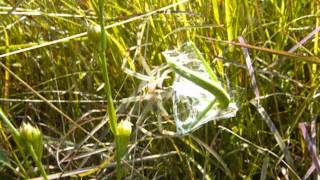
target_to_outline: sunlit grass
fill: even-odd
[[[317,119],[319,112],[319,77],[318,73],[319,37],[318,33],[312,33],[319,25],[319,1],[282,1],[198,0],[192,1],[164,0],[155,2],[150,0],[106,1],[104,8],[104,21],[107,49],[97,54],[99,42],[91,41],[87,38],[88,25],[100,24],[98,0],[62,1],[50,0],[26,1],[0,1],[0,71],[1,107],[13,126],[18,127],[24,122],[35,124],[40,128],[44,136],[44,151],[42,162],[49,177],[58,178],[64,171],[67,178],[73,177],[77,174],[91,178],[116,177],[115,163],[112,159],[115,153],[114,134],[107,124],[111,121],[116,128],[115,122],[109,120],[106,96],[114,102],[117,121],[126,120],[131,122],[133,126],[128,152],[124,155],[122,163],[124,177],[139,178],[173,178],[238,179],[247,177],[265,179],[304,177],[312,163],[312,159],[298,127],[299,122],[310,122]],[[193,41],[230,91],[231,96],[236,100],[239,110],[235,118],[211,122],[187,136],[179,137],[174,134],[175,128],[172,112],[172,100],[169,92],[174,74],[165,67],[166,62],[161,53],[166,50],[176,48],[188,41]],[[11,179],[42,176],[33,164],[31,155],[22,155],[18,153],[19,146],[11,140],[15,138],[7,124],[1,124],[0,175],[14,177]],[[252,86],[252,79],[249,75],[242,48],[247,48],[255,73],[256,87]],[[111,86],[110,91],[103,91],[107,88],[106,71]],[[246,44],[238,43],[238,36],[243,36]],[[300,42],[302,47],[288,51]],[[316,139],[319,139],[319,129],[316,125]],[[255,96],[258,89],[260,97]]]

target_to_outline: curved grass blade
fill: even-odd
[[[177,73],[183,77],[191,81],[212,94],[217,98],[217,102],[218,102],[221,108],[227,108],[230,102],[230,98],[228,94],[225,89],[222,88],[220,84],[216,81],[214,81],[201,77],[200,75],[193,71],[188,69],[169,59],[167,60],[170,67]]]

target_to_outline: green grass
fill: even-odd
[[[23,122],[28,122],[40,128],[44,136],[44,151],[42,163],[49,178],[58,178],[63,171],[67,178],[116,178],[115,144],[114,135],[107,123],[113,123],[112,127],[116,126],[115,120],[128,120],[133,124],[131,138],[128,150],[122,161],[121,176],[135,179],[168,178],[239,179],[244,178],[259,179],[274,179],[288,176],[292,179],[303,178],[312,163],[312,157],[302,136],[298,125],[302,122],[310,124],[312,120],[317,120],[320,108],[319,103],[319,35],[315,34],[294,52],[288,53],[289,49],[297,44],[320,25],[320,2],[308,0],[298,1],[201,0],[185,1],[172,0],[152,1],[148,0],[114,1],[105,1],[103,23],[99,19],[99,3],[95,0],[83,0],[73,1],[61,0],[14,1],[0,0],[0,105],[6,117],[12,122],[12,128],[3,123],[0,127],[0,175],[13,177],[11,179],[41,177],[41,173],[37,170],[31,155],[19,153],[21,149],[13,140],[15,135],[9,130],[14,127],[18,128]],[[178,47],[187,41],[193,41],[209,64],[214,68],[226,88],[231,88],[230,95],[237,103],[239,110],[235,118],[211,122],[190,134],[182,137],[174,134],[175,126],[172,114],[172,100],[169,91],[175,74],[167,71],[166,62],[161,52]],[[87,27],[91,24],[105,24],[106,50],[97,54],[98,44],[87,39]],[[249,74],[242,48],[248,49],[257,82],[256,87],[252,87],[252,78]],[[112,114],[113,121],[109,121],[109,112],[107,97],[113,100],[116,115]],[[242,36],[247,44],[239,43],[238,36]],[[316,125],[316,139],[319,139],[319,125]],[[257,89],[260,95],[258,106],[256,94]],[[317,140],[315,147],[320,147]],[[311,176],[316,176],[315,170]]]

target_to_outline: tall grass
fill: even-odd
[[[49,179],[62,177],[73,178],[81,176],[87,178],[115,178],[116,168],[113,158],[116,151],[114,141],[116,122],[122,120],[130,121],[134,125],[129,146],[121,161],[123,169],[121,176],[128,178],[189,178],[222,179],[258,178],[262,179],[289,178],[303,178],[312,164],[312,159],[306,147],[311,142],[305,142],[298,127],[299,122],[308,123],[319,117],[319,76],[317,71],[319,62],[319,36],[317,32],[308,37],[309,33],[319,27],[319,2],[310,0],[298,1],[199,0],[191,1],[168,0],[156,1],[145,0],[117,1],[106,1],[102,7],[98,0],[58,1],[41,0],[35,1],[0,1],[0,73],[1,107],[13,126],[18,127],[24,122],[29,122],[38,126],[44,134],[44,153],[42,161]],[[174,74],[167,71],[162,51],[175,48],[189,40],[193,41],[224,84],[238,104],[239,110],[235,118],[211,122],[189,135],[181,137],[174,134],[175,128],[172,112],[172,101],[169,93]],[[0,175],[14,179],[41,176],[33,166],[30,155],[18,153],[19,145],[13,142],[14,135],[6,124],[1,124]],[[100,24],[105,30],[101,38],[106,40],[98,54],[96,43],[87,39],[87,27],[91,24]],[[245,60],[242,48],[248,49],[260,97],[256,96]],[[237,42],[238,36],[242,36],[246,44]],[[293,51],[288,52],[295,44],[300,46]],[[317,124],[315,133],[319,138],[319,128]]]

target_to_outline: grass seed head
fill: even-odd
[[[87,30],[88,36],[88,38],[91,42],[96,43],[100,41],[101,32],[101,28],[100,25],[92,24],[90,25],[89,25]]]
[[[126,120],[124,121],[120,121],[120,124],[119,122],[117,126],[117,130],[118,136],[130,137],[129,136],[131,135],[132,129],[132,123],[130,121]]]
[[[42,134],[39,128],[33,126],[29,123],[24,123],[20,126],[19,130],[21,139],[24,144],[31,144],[33,148],[37,154],[39,159],[41,159],[43,152],[43,147]]]

